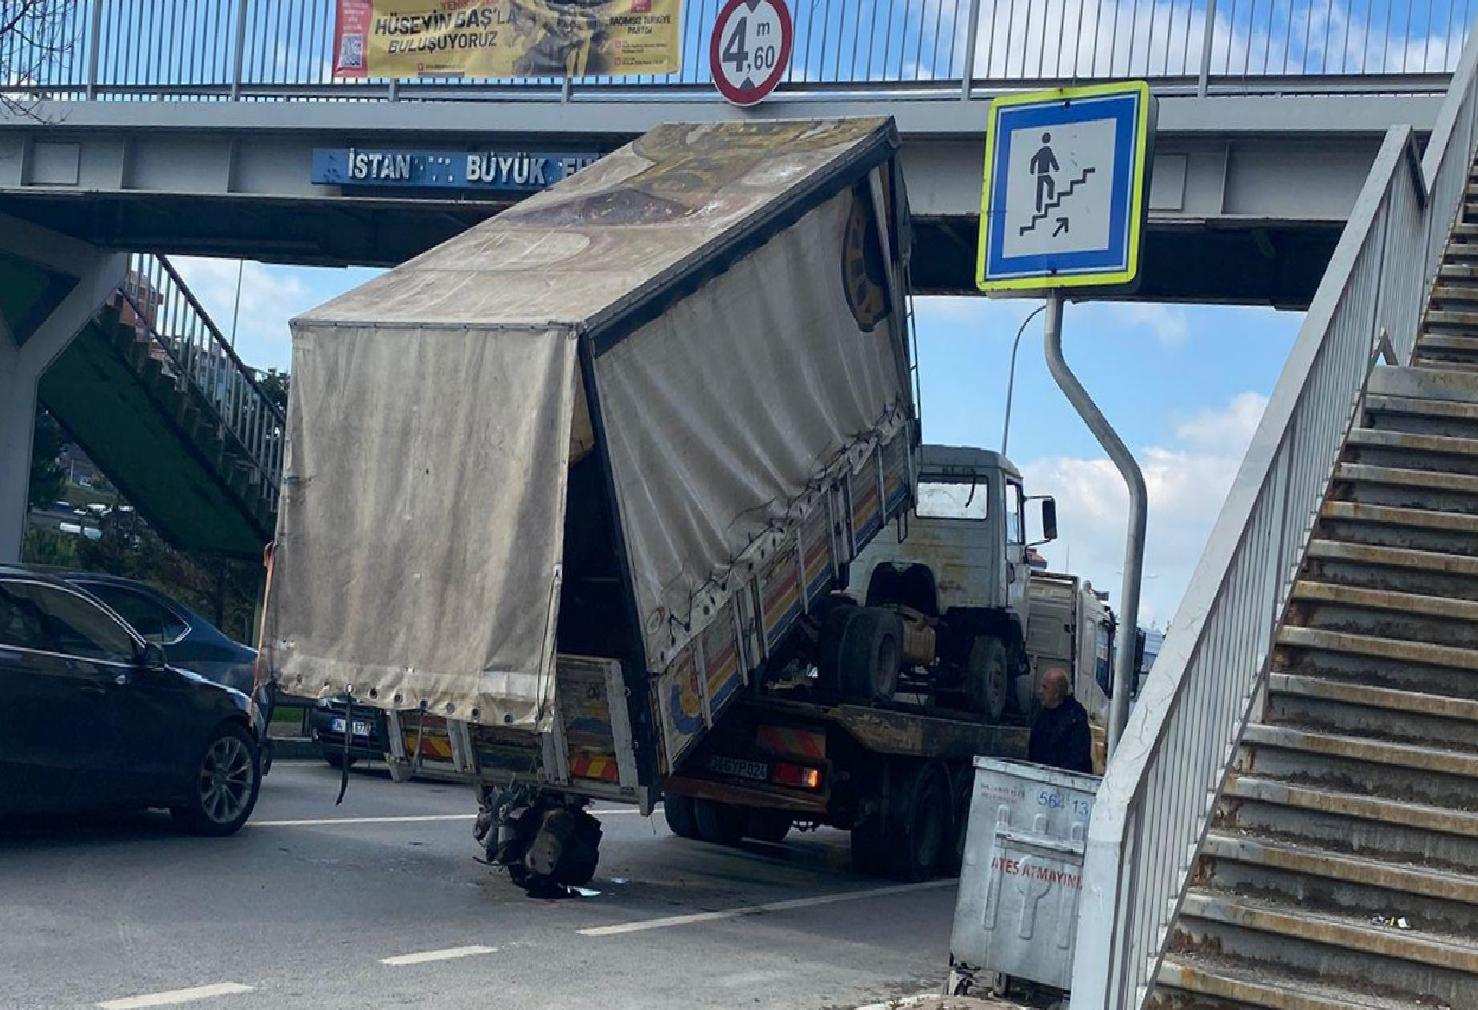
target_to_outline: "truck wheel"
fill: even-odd
[[[844,603],[836,603],[831,607],[822,623],[818,668],[818,686],[825,695],[832,698],[838,697],[842,694],[841,665],[841,648],[849,626],[861,612],[858,607]]]
[[[947,777],[939,764],[931,763],[920,766],[912,775],[901,776],[900,802],[889,815],[889,867],[891,876],[906,882],[920,882],[934,875],[953,843],[950,788]]]
[[[700,837],[695,815],[693,798],[668,794],[663,798],[664,817],[669,828],[676,836],[688,839],[696,839]]]
[[[696,799],[694,803],[695,820],[699,836],[702,840],[715,844],[731,846],[736,845],[742,839],[747,818],[747,811],[743,808],[704,799]]]
[[[842,685],[846,697],[867,702],[891,700],[896,691],[902,656],[903,629],[901,619],[891,611],[874,608],[862,608],[847,626],[843,635],[839,659]]]
[[[788,834],[792,826],[792,818],[788,812],[776,810],[756,810],[750,810],[745,831],[746,837],[774,844],[780,844]]]
[[[997,637],[982,634],[975,639],[968,658],[965,691],[971,710],[984,714],[990,722],[999,722],[1005,710],[1010,683],[1006,647]]]

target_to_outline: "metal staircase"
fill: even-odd
[[[1411,368],[1376,368],[1318,516],[1278,637],[1261,717],[1247,727],[1171,939],[1170,954],[1160,968],[1155,1007],[1410,1010],[1478,1006],[1478,338],[1478,315],[1456,307],[1478,305],[1478,276],[1469,271],[1478,232],[1461,223],[1447,253]],[[1470,183],[1468,213],[1478,221],[1478,182]]]
[[[177,547],[255,559],[273,534],[283,446],[284,418],[165,257],[134,255],[118,293],[43,374],[39,398],[67,432],[160,534]]]
[[[1478,171],[1478,48],[1469,44],[1420,163],[1409,131],[1390,130],[1330,265],[1099,792],[1089,830],[1075,947],[1072,1010],[1425,1010],[1478,1008]]]

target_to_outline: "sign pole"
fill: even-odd
[[[1127,720],[1129,696],[1134,681],[1138,614],[1146,533],[1147,491],[1141,470],[1130,451],[1066,363],[1062,348],[1063,296],[1054,289],[1047,295],[1044,343],[1047,366],[1058,385],[1120,472],[1128,488],[1130,506],[1123,575],[1119,605],[1118,639],[1107,738],[1107,749],[1110,756],[1114,753]]]

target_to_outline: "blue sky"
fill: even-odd
[[[1302,314],[1258,308],[1101,302],[1067,306],[1063,342],[1068,360],[1141,461],[1152,493],[1143,616],[1163,626],[1169,620],[1302,320]],[[1117,474],[1045,370],[1039,314],[1021,339],[1009,455],[1026,473],[1030,492],[1057,496],[1062,540],[1043,549],[1054,568],[1069,568],[1118,596],[1127,498]],[[925,438],[931,441],[999,448],[1011,341],[1020,322],[1039,302],[977,298],[920,298],[916,308]],[[247,262],[243,274],[237,349],[254,366],[284,368],[291,362],[288,319],[376,275],[376,270],[284,267]],[[237,276],[236,261],[181,258],[174,260],[223,331],[230,331]]]

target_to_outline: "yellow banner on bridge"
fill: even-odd
[[[680,0],[338,0],[334,54],[335,77],[408,77],[431,76],[506,77],[659,74],[677,72],[681,66]]]

